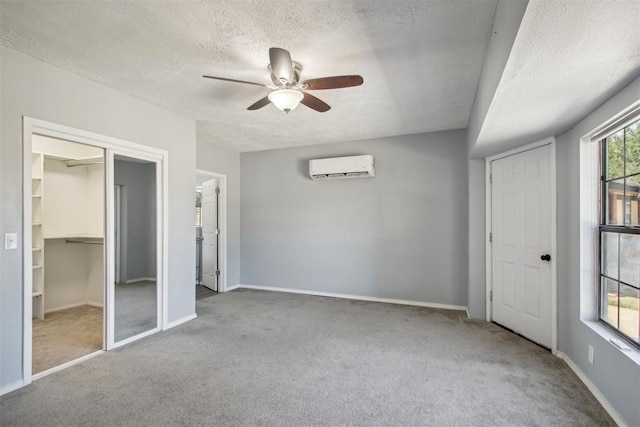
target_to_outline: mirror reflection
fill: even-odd
[[[114,228],[115,290],[114,309],[115,313],[114,332],[115,342],[129,338],[157,327],[157,241],[156,212],[157,208],[156,197],[156,163],[128,157],[116,155],[114,159]]]

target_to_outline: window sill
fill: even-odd
[[[640,367],[640,349],[633,347],[607,328],[602,325],[597,321],[587,320],[582,320],[583,323],[611,345],[611,347],[618,351],[629,358],[633,362]]]

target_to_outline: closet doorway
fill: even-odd
[[[105,149],[33,134],[31,159],[32,191],[32,255],[33,287],[32,299],[33,313],[33,357],[32,374],[39,374],[104,348],[104,209]]]
[[[168,244],[167,221],[167,167],[169,154],[165,151],[40,120],[25,117],[23,123],[24,165],[24,235],[23,240],[24,306],[23,375],[25,385],[38,378],[167,328],[167,252]],[[63,319],[55,329],[49,327],[58,317]]]
[[[226,290],[226,175],[198,170],[196,174],[196,216],[195,220],[196,232],[196,299],[201,299]]]

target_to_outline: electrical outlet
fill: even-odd
[[[5,249],[9,250],[13,249],[17,249],[17,242],[18,238],[17,237],[17,233],[6,233],[5,236]]]
[[[588,362],[593,365],[594,363],[594,349],[590,344],[588,347]]]

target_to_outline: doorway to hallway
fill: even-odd
[[[196,299],[201,299],[226,290],[226,211],[225,196],[226,176],[204,171],[197,171],[196,178],[195,206],[196,246]]]

